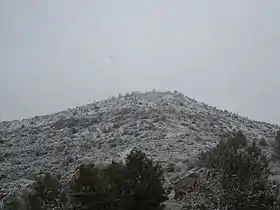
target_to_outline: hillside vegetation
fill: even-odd
[[[0,122],[0,209],[44,210],[51,209],[61,210],[88,209],[172,209],[275,209],[279,209],[278,182],[280,178],[280,152],[279,127],[268,123],[254,121],[229,112],[220,110],[189,98],[178,92],[155,92],[133,93],[108,99],[54,114],[16,121]]]
[[[106,210],[144,210],[157,210],[165,208],[164,201],[168,200],[168,189],[164,187],[164,172],[163,167],[149,159],[144,153],[134,148],[123,162],[113,162],[107,165],[97,166],[93,163],[80,165],[77,169],[72,178],[64,186],[54,175],[47,173],[38,175],[34,180],[32,186],[21,195],[17,194],[11,195],[5,198],[2,208],[4,210],[46,210],[50,209],[65,210],[91,210],[95,209]],[[219,178],[215,180],[222,184],[219,192],[210,202],[190,203],[184,197],[199,189],[199,183],[192,189],[188,189],[175,191],[175,194],[181,194],[181,196],[176,198],[184,201],[182,209],[217,209],[248,210],[252,209],[263,210],[273,210],[280,209],[279,190],[279,184],[268,179],[270,174],[269,165],[269,159],[262,152],[255,142],[249,145],[245,137],[240,131],[227,138],[220,141],[216,146],[205,152],[202,152],[199,156],[198,161],[204,163],[204,167],[208,169],[208,177],[215,176]],[[203,194],[207,197],[211,196],[212,192],[207,192],[205,188],[205,192],[198,192]]]

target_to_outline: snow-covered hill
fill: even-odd
[[[92,161],[99,162],[108,161],[114,158],[120,158],[121,153],[134,146],[140,148],[150,156],[164,163],[173,163],[176,169],[173,173],[184,173],[193,159],[199,152],[211,147],[217,143],[220,138],[234,131],[241,130],[249,140],[265,141],[269,144],[263,150],[271,154],[275,135],[278,126],[263,122],[253,121],[228,112],[217,109],[189,98],[178,92],[152,92],[143,93],[135,92],[122,96],[114,97],[91,104],[53,114],[18,121],[0,122],[0,188],[12,187],[22,180],[26,181],[41,170],[47,170],[61,175],[62,179],[66,179],[79,164],[85,161]]]

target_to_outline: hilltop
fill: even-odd
[[[76,167],[82,163],[92,161],[99,163],[109,162],[113,159],[120,159],[127,150],[133,147],[139,148],[152,158],[166,166],[172,164],[175,170],[167,174],[170,180],[175,180],[187,173],[192,164],[192,160],[200,153],[216,145],[220,139],[236,131],[241,131],[249,141],[256,140],[258,145],[262,145],[263,151],[270,156],[274,152],[273,148],[275,144],[275,134],[279,126],[264,122],[254,121],[225,110],[221,110],[187,97],[178,92],[153,92],[144,93],[136,92],[130,93],[123,96],[113,97],[83,106],[48,115],[17,121],[0,122],[0,188],[12,188],[21,183],[26,183],[33,175],[42,171],[48,171],[55,174],[63,180],[69,179]],[[274,171],[279,171],[277,166]]]

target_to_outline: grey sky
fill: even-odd
[[[154,89],[163,90],[178,90],[188,96],[211,105],[226,109],[256,119],[280,123],[280,0],[274,0],[191,0],[82,0],[0,0],[0,120],[19,119],[54,112],[126,92],[136,90],[145,91]]]

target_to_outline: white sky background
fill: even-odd
[[[110,96],[135,90],[148,91],[154,88],[158,90],[176,90],[205,103],[259,120],[263,120],[280,124],[280,0],[274,0],[128,0],[0,0],[0,120],[19,119],[54,112],[88,103],[94,100],[104,99]]]

